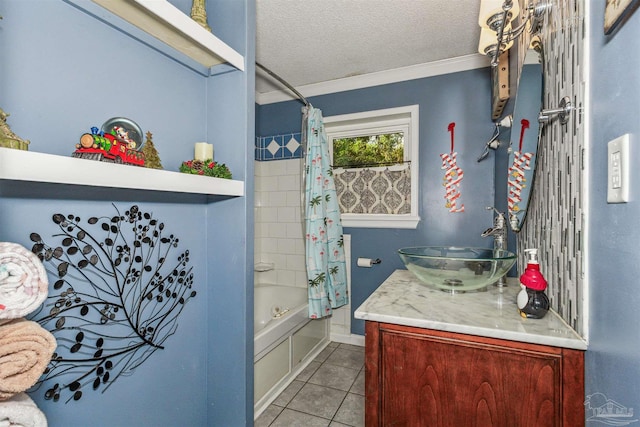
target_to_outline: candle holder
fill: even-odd
[[[227,179],[232,179],[232,175],[230,170],[225,164],[216,162],[211,159],[207,159],[203,161],[195,159],[182,162],[179,171],[183,173],[193,174],[206,176]]]

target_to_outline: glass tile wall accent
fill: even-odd
[[[548,293],[553,307],[579,334],[584,335],[584,299],[583,290],[585,286],[584,243],[585,209],[583,191],[585,139],[582,109],[585,95],[584,56],[584,0],[554,0],[550,14],[546,17],[541,36],[544,50],[544,61],[543,65],[545,84],[543,108],[557,108],[562,97],[569,96],[576,110],[571,113],[569,122],[563,126],[555,119],[545,126],[539,146],[535,185],[523,230],[518,236],[519,270],[523,269],[525,263],[523,248],[540,248],[541,269],[549,283]]]

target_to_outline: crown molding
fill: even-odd
[[[366,74],[295,87],[295,88],[307,98],[315,96],[400,82],[469,70],[488,67],[490,65],[487,57],[479,54],[473,54],[449,59]],[[255,92],[256,103],[262,105],[297,99],[285,89],[262,93]]]

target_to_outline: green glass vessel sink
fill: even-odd
[[[516,255],[509,251],[497,249],[470,247],[421,246],[403,248],[398,250],[399,255],[406,267],[410,271],[423,283],[435,288],[454,293],[459,292],[484,290],[489,285],[494,283],[509,271],[516,261]]]

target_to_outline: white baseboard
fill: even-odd
[[[330,341],[335,342],[355,345],[364,347],[365,343],[365,338],[363,335],[353,334],[341,334],[332,332],[330,335]]]

